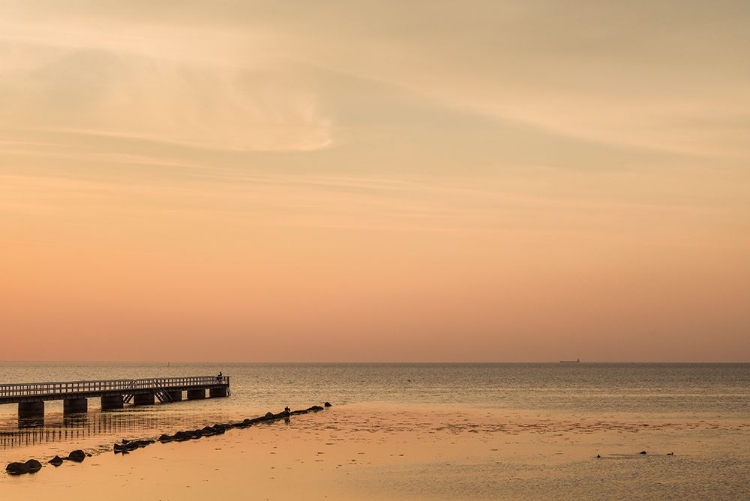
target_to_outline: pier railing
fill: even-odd
[[[52,382],[9,384],[0,384],[0,401],[4,398],[31,397],[50,397],[79,394],[128,393],[147,390],[163,390],[212,386],[229,385],[229,376],[193,376],[189,377],[108,380],[86,381]]]

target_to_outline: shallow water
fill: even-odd
[[[647,499],[738,499],[748,492],[748,474],[750,425],[750,364],[412,364],[226,364],[222,365],[62,364],[13,364],[0,366],[0,382],[21,382],[206,375],[222,372],[231,377],[231,397],[142,407],[126,407],[123,411],[100,412],[96,398],[89,401],[90,412],[74,419],[63,418],[61,402],[48,402],[44,427],[18,430],[15,405],[0,406],[0,460],[6,462],[34,457],[44,459],[81,447],[91,452],[111,451],[111,443],[122,438],[140,438],[280,411],[286,404],[295,409],[330,401],[336,410],[318,419],[294,421],[290,428],[333,445],[343,440],[398,450],[418,459],[400,466],[395,455],[336,480],[363,499],[569,499],[637,497]],[[462,452],[461,461],[451,455],[460,444],[475,444]]]

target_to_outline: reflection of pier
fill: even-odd
[[[188,400],[205,399],[207,390],[210,397],[226,397],[229,393],[229,376],[196,376],[190,377],[110,380],[37,383],[9,384],[0,385],[0,404],[18,403],[18,412],[19,422],[29,421],[42,425],[44,417],[44,401],[62,400],[64,414],[86,413],[88,409],[88,398],[101,397],[101,410],[123,409],[123,405],[132,401],[134,405],[153,405],[157,399],[162,403],[181,401],[185,391]]]
[[[53,414],[54,423],[48,423],[41,427],[0,430],[0,450],[18,448],[47,443],[66,442],[80,444],[82,440],[98,437],[106,437],[108,440],[117,435],[144,434],[157,434],[185,427],[203,426],[211,422],[225,421],[227,417],[223,415],[201,415],[155,412],[156,411],[142,412],[125,411],[117,412],[94,412],[87,414],[63,416]]]

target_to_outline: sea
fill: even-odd
[[[537,431],[561,443],[575,433],[597,433],[608,426],[616,433],[628,433],[629,429],[669,430],[672,423],[679,423],[686,441],[702,440],[705,464],[724,472],[723,484],[732,483],[749,470],[750,443],[745,441],[750,434],[750,364],[695,364],[585,363],[401,364],[322,363],[316,364],[210,363],[0,363],[0,384],[139,378],[224,375],[230,377],[230,397],[140,406],[127,405],[121,410],[102,412],[97,398],[90,399],[88,413],[64,417],[61,401],[47,401],[43,426],[19,427],[16,404],[0,405],[0,464],[35,457],[44,460],[64,451],[80,448],[92,453],[112,451],[112,444],[122,439],[153,438],[161,434],[261,416],[268,412],[280,412],[286,407],[296,410],[329,402],[338,409],[397,409],[424,412],[456,413],[468,410],[501,417],[509,425],[515,417],[536,419]],[[744,495],[750,488],[749,480],[739,478],[723,492]],[[686,484],[680,495],[690,499],[706,499]],[[727,443],[736,447],[740,456],[733,462],[727,459]],[[612,451],[611,460],[637,451]],[[695,463],[696,472],[704,468],[703,463]],[[734,468],[727,471],[719,459]],[[627,484],[621,493],[629,493]]]

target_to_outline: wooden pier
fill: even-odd
[[[163,403],[182,401],[184,391],[188,400],[203,399],[209,397],[227,397],[230,392],[230,378],[226,376],[195,376],[189,377],[82,381],[10,384],[0,384],[0,404],[8,404],[17,403],[19,420],[44,420],[44,401],[63,400],[64,414],[85,413],[88,409],[88,398],[101,397],[101,410],[123,409],[124,405],[131,402],[135,405],[154,405],[157,399]]]

